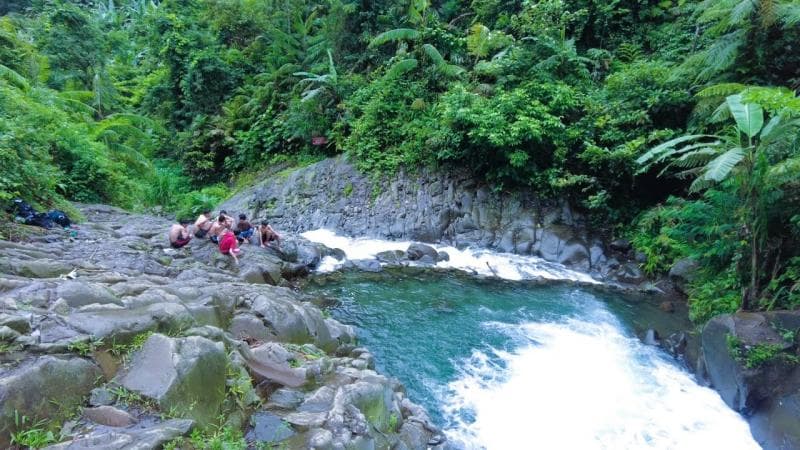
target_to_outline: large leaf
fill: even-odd
[[[395,29],[384,32],[378,35],[369,42],[369,47],[379,46],[389,42],[405,40],[405,41],[416,40],[420,37],[420,33],[417,30],[405,28],[398,28],[400,29]]]
[[[711,161],[706,166],[703,178],[710,181],[719,182],[725,179],[736,165],[745,157],[745,150],[739,147],[735,147],[727,151]]]
[[[414,69],[418,66],[418,60],[413,58],[401,60],[395,63],[388,69],[386,73],[386,77],[391,78],[397,77],[410,71]]]
[[[445,64],[445,60],[441,54],[433,45],[429,44],[423,44],[422,48],[426,55],[433,61],[435,65],[439,66]]]
[[[762,108],[758,105],[753,103],[744,104],[740,95],[734,95],[727,97],[726,102],[737,124],[738,130],[751,138],[755,137],[759,132],[764,124],[764,117]]]

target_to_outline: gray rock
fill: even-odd
[[[438,252],[431,246],[419,243],[412,243],[408,248],[406,252],[410,260],[414,261],[419,260],[424,256],[428,256],[435,262],[438,257]]]
[[[304,396],[302,392],[293,389],[281,388],[278,389],[270,395],[266,406],[269,408],[276,408],[288,410],[295,409],[303,402]]]
[[[670,279],[674,284],[678,290],[685,293],[686,285],[695,279],[698,268],[697,262],[689,258],[685,258],[677,261],[675,263],[670,269],[668,274]]]
[[[381,265],[377,260],[371,259],[357,259],[353,260],[349,260],[353,267],[360,271],[369,272],[381,272],[383,269]]]
[[[0,313],[0,326],[6,326],[20,334],[26,334],[31,331],[30,320],[29,315],[23,315]]]
[[[156,450],[161,448],[164,444],[177,438],[188,434],[193,425],[193,421],[185,419],[173,419],[167,421],[145,426],[122,429],[101,427],[84,435],[79,436],[69,441],[47,447],[46,450]]]
[[[643,341],[646,345],[659,346],[660,344],[660,338],[657,331],[652,329],[648,329],[645,334]]]
[[[292,437],[296,434],[288,423],[284,422],[280,417],[268,412],[256,412],[251,418],[252,431],[247,436],[254,441],[266,443],[276,443]]]
[[[111,406],[97,406],[99,407],[84,408],[83,413],[84,417],[98,424],[113,427],[126,427],[134,424],[138,421],[132,416],[126,412]]]
[[[124,387],[156,401],[162,409],[168,411],[172,408],[178,408],[202,426],[210,424],[216,418],[225,395],[225,374],[228,360],[222,345],[201,337],[171,338],[155,333],[146,342],[140,351],[136,353],[130,366],[117,378],[117,382]]]
[[[256,381],[259,382],[265,380],[283,385],[289,387],[297,387],[305,385],[307,377],[305,368],[294,368],[290,366],[290,361],[295,357],[291,353],[285,350],[280,344],[274,343],[267,343],[253,349],[248,353],[243,355],[246,365]]]
[[[0,368],[0,447],[8,447],[10,432],[15,430],[15,414],[20,416],[24,415],[33,418],[46,418],[57,419],[64,411],[68,411],[81,404],[94,386],[95,381],[101,376],[100,368],[90,361],[82,358],[59,358],[52,356],[43,356],[24,362],[15,368]]]
[[[438,251],[437,261],[449,261],[450,259],[450,255],[445,251]]]
[[[280,264],[266,262],[262,262],[255,265],[249,266],[241,272],[241,276],[245,281],[256,284],[262,284],[279,285],[282,279],[281,270],[282,268]]]
[[[376,255],[376,259],[380,262],[395,265],[399,265],[402,261],[406,259],[406,253],[401,250],[389,250],[387,251],[380,252]]]
[[[67,281],[58,286],[56,293],[58,297],[62,298],[73,308],[91,304],[110,304],[123,305],[122,301],[117,298],[112,291],[103,285],[79,281]]]
[[[616,239],[609,244],[609,247],[614,251],[622,253],[626,253],[632,248],[630,240],[625,239]]]
[[[637,264],[631,263],[626,263],[621,265],[619,269],[615,273],[615,278],[619,281],[623,283],[638,284],[645,280],[644,274],[642,272],[639,268]]]
[[[102,387],[93,389],[90,394],[89,403],[92,406],[108,406],[113,404],[116,400],[116,396],[107,388]]]

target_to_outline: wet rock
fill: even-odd
[[[675,310],[675,306],[673,302],[671,301],[664,301],[659,304],[659,309],[667,313],[673,313]]]
[[[449,261],[450,259],[450,254],[445,251],[438,251],[437,261]]]
[[[292,437],[296,434],[289,425],[278,416],[267,412],[257,412],[251,418],[252,429],[247,437],[255,442],[268,443],[276,443]]]
[[[412,243],[406,251],[409,260],[415,261],[423,258],[423,256],[429,256],[434,263],[438,258],[438,251],[431,246],[419,243]]]
[[[660,344],[660,338],[657,332],[652,329],[648,329],[645,334],[643,341],[646,345],[659,346]]]
[[[406,254],[401,250],[390,250],[386,251],[380,252],[376,255],[376,259],[380,262],[392,265],[398,265],[406,259]]]
[[[731,354],[730,345],[730,336],[734,337],[743,347],[743,351],[761,344],[776,345],[783,349],[788,348],[792,345],[785,342],[772,326],[766,315],[759,313],[745,313],[741,312],[731,315],[721,315],[710,320],[702,330],[701,341],[705,365],[710,381],[726,403],[736,411],[747,413],[757,410],[776,393],[772,386],[800,386],[800,372],[793,374],[794,370],[777,359],[772,363],[753,368],[746,367],[744,361]]]
[[[381,265],[377,260],[371,259],[357,259],[353,260],[349,260],[349,261],[355,269],[366,272],[381,272],[383,269]]]
[[[283,263],[281,270],[281,275],[284,279],[291,280],[308,276],[310,272],[309,266],[301,263]]]
[[[101,374],[99,368],[90,361],[82,358],[60,358],[52,356],[42,356],[24,362],[14,368],[0,368],[0,447],[7,448],[10,434],[15,428],[15,415],[39,418],[56,418],[65,411],[69,410],[82,403]]]
[[[626,263],[621,265],[619,269],[615,273],[615,278],[619,281],[623,283],[634,284],[638,284],[642,282],[645,278],[643,273],[639,268],[637,264],[633,263]]]
[[[228,360],[222,345],[201,337],[171,338],[155,333],[146,342],[140,351],[136,353],[130,366],[117,378],[117,382],[124,387],[156,401],[163,410],[178,408],[185,412],[202,426],[210,424],[217,416],[225,394],[225,374]]]
[[[97,406],[99,407],[84,408],[83,413],[84,417],[98,424],[113,427],[126,427],[134,424],[138,421],[132,416],[126,412],[111,406]]]

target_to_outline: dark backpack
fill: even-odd
[[[20,217],[27,220],[36,214],[35,209],[31,205],[24,201],[18,198],[13,200],[12,206],[10,210],[15,216]]]
[[[25,219],[25,224],[28,225],[36,226],[49,229],[53,226],[53,222],[49,218],[47,213],[36,213],[31,216]]]
[[[47,213],[48,219],[54,223],[64,228],[69,228],[71,225],[71,221],[67,215],[63,211],[57,210],[52,210]]]

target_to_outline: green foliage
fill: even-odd
[[[735,335],[727,334],[726,341],[730,354],[738,361],[743,364],[746,369],[756,369],[766,364],[781,360],[791,364],[800,364],[800,358],[796,355],[784,351],[784,345],[777,343],[761,343],[751,346],[745,346]]]
[[[11,433],[11,443],[23,447],[34,449],[42,448],[57,442],[56,434],[49,428],[53,425],[45,420],[34,421],[26,416],[20,416],[16,410],[14,413],[16,431]]]

